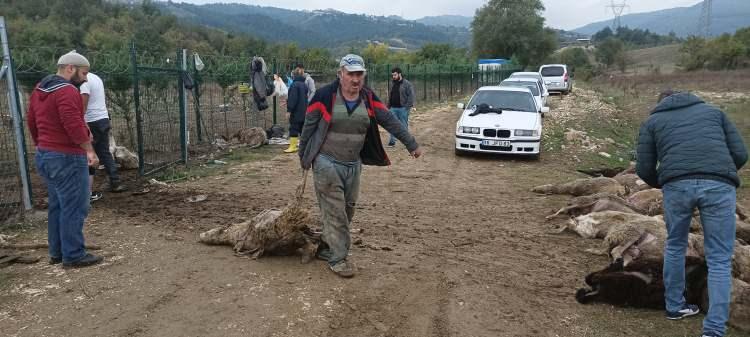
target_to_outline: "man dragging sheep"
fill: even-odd
[[[327,260],[331,270],[339,276],[348,278],[354,276],[354,266],[346,259],[351,243],[350,226],[359,192],[361,165],[388,166],[390,162],[383,148],[378,129],[379,124],[403,143],[414,158],[421,157],[422,151],[415,139],[369,88],[364,87],[366,72],[364,61],[360,56],[350,54],[341,59],[337,80],[317,91],[308,108],[299,146],[301,165],[304,170],[313,168],[313,176],[323,224],[322,247],[317,257]]]

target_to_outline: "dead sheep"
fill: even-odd
[[[600,249],[592,249],[587,251],[597,254],[608,254],[613,261],[622,259],[626,265],[639,258],[652,258],[657,259],[663,257],[664,244],[667,235],[665,222],[658,218],[638,214],[613,211],[607,211],[588,214],[571,219],[561,231],[570,230],[575,232],[584,238],[598,238],[604,240]],[[703,255],[694,244],[699,241],[702,243],[702,237],[691,233],[689,239],[687,255],[699,257]]]
[[[229,141],[233,143],[237,143],[246,145],[252,148],[256,148],[266,144],[267,140],[267,135],[266,131],[261,128],[257,127],[242,129],[237,132],[231,137]]]
[[[750,332],[750,283],[734,278],[732,284],[732,296],[730,304],[730,318],[727,324],[741,331]]]
[[[635,193],[652,188],[642,180],[635,174],[621,174],[614,177],[613,178],[619,183],[624,186],[628,194]]]
[[[745,244],[750,244],[750,224],[749,224],[741,220],[736,222],[736,238],[740,240],[744,241]]]
[[[288,207],[284,211],[272,209],[265,210],[250,220],[226,227],[213,229],[200,234],[199,242],[211,245],[231,245],[237,255],[249,255],[254,258],[258,258],[264,255],[293,255],[301,252],[303,262],[309,262],[314,256],[319,240],[309,229],[307,225],[312,222],[309,213],[296,207]]]
[[[622,261],[614,262],[604,269],[589,274],[584,278],[588,288],[577,289],[576,300],[582,304],[598,302],[627,307],[655,309],[663,310],[665,306],[663,276],[663,262],[659,259],[641,259],[629,265],[623,265]],[[688,303],[702,303],[702,299],[707,283],[707,268],[703,259],[696,257],[686,257],[686,291],[685,296]]]
[[[736,244],[734,249],[733,264],[733,270],[736,277],[746,282],[750,282],[750,246],[746,245],[738,245]]]
[[[555,213],[547,217],[548,220],[562,215],[566,215],[570,217],[575,217],[595,212],[612,211],[617,211],[627,213],[634,213],[643,214],[645,211],[637,209],[626,200],[619,196],[610,194],[600,194],[593,195],[596,197],[584,196],[575,198],[570,201],[567,206],[562,208]]]
[[[616,195],[625,195],[626,191],[624,187],[614,179],[603,177],[597,177],[599,178],[579,179],[563,184],[549,184],[536,187],[532,189],[533,192],[543,194],[567,194],[575,196],[593,195],[599,193],[608,193]]]
[[[627,201],[632,205],[639,209],[645,210],[647,215],[654,215],[663,214],[663,192],[659,189],[647,189],[635,193],[628,197]]]

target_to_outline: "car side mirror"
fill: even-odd
[[[463,103],[458,103],[457,106],[458,109],[464,110],[465,108],[465,104]]]
[[[541,109],[541,113],[544,114],[548,113],[550,112],[550,108],[548,107],[542,107]]]

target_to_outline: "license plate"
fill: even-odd
[[[490,140],[483,140],[482,143],[482,145],[488,146],[503,147],[510,147],[510,141]]]

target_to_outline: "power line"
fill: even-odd
[[[610,4],[605,7],[613,12],[614,18],[612,24],[612,29],[615,31],[621,27],[621,17],[626,8],[629,8],[630,6],[626,4],[626,0],[611,0]]]
[[[712,14],[713,0],[704,0],[702,4],[702,9],[699,24],[699,28],[700,30],[699,35],[701,35],[705,38],[710,38],[711,34]]]

